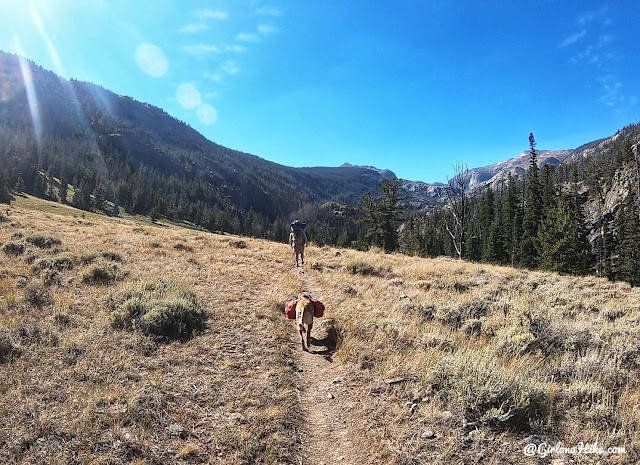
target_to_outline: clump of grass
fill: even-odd
[[[242,249],[246,248],[247,246],[246,242],[243,240],[229,240],[229,245],[232,247]]]
[[[182,243],[178,243],[173,246],[176,250],[189,252],[193,252],[193,247],[186,245]]]
[[[514,428],[519,429],[526,429],[532,426],[541,426],[548,418],[549,407],[548,402],[548,391],[543,384],[521,375],[520,370],[507,369],[495,358],[489,354],[480,354],[476,352],[471,356],[463,351],[445,357],[432,368],[431,381],[441,399],[445,399],[460,409],[467,423],[474,423],[500,429]]]
[[[6,242],[2,248],[3,252],[8,255],[13,255],[15,256],[23,254],[27,246],[23,243],[11,242]]]
[[[57,307],[54,311],[53,316],[53,320],[56,325],[62,327],[67,327],[72,326],[73,320],[67,308],[61,307]]]
[[[202,307],[196,295],[183,284],[169,279],[160,279],[155,281],[129,286],[120,293],[111,297],[109,303],[112,313],[112,325],[116,327],[137,330],[144,334],[163,340],[186,340],[204,329],[207,316],[206,310]]]
[[[82,282],[89,284],[109,284],[116,281],[124,279],[128,273],[117,263],[104,261],[105,260],[99,260],[92,264],[82,272]]]
[[[60,272],[72,269],[73,267],[73,261],[71,257],[63,255],[53,257],[41,259],[35,262],[34,267],[37,270],[55,270]]]
[[[122,256],[120,253],[109,250],[103,250],[99,251],[95,251],[84,254],[79,257],[79,261],[84,264],[88,264],[92,263],[96,260],[101,257],[107,260],[119,263],[123,261]]]
[[[59,284],[61,280],[61,276],[59,272],[54,269],[46,269],[42,275],[42,279],[43,285],[47,287],[55,284]]]
[[[342,268],[343,271],[352,274],[360,274],[366,276],[383,276],[391,271],[389,267],[377,267],[370,264],[364,261],[356,260],[350,260],[345,262]]]
[[[34,235],[36,236],[31,236],[26,239],[27,242],[39,248],[45,249],[49,249],[55,245],[61,245],[62,243],[60,239],[53,237],[49,237],[41,235]]]
[[[22,232],[20,232],[19,231],[11,234],[11,239],[17,240],[18,239],[22,239],[24,237]]]
[[[355,288],[348,284],[343,284],[345,285],[340,286],[340,290],[346,294],[352,296],[356,295],[357,294],[357,290]]]
[[[16,345],[14,341],[12,336],[11,331],[4,327],[0,327],[0,364],[6,363],[10,362],[19,356],[21,352],[20,348]]]
[[[157,241],[153,241],[149,243],[149,247],[152,248],[160,248],[163,246]]]
[[[44,286],[36,284],[31,284],[26,287],[24,293],[24,301],[32,307],[39,308],[47,304],[51,301],[51,297],[48,291]]]
[[[444,323],[458,328],[464,324],[468,319],[477,319],[485,316],[490,307],[487,302],[481,299],[465,299],[461,301],[453,301],[437,308],[435,318]]]
[[[123,261],[122,255],[120,253],[109,250],[103,250],[99,252],[101,257],[107,260],[109,260],[115,262],[119,262],[119,263]]]

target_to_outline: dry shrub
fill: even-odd
[[[121,254],[110,250],[103,250],[91,252],[84,254],[79,257],[79,261],[83,264],[88,264],[92,263],[96,260],[101,257],[106,260],[110,261],[119,262],[119,263],[123,261]]]
[[[235,248],[242,249],[246,248],[247,246],[246,242],[243,240],[230,240],[229,243],[230,246]]]
[[[478,319],[485,316],[489,310],[489,306],[486,301],[479,299],[463,299],[462,301],[458,300],[454,300],[438,308],[435,314],[436,319],[444,323],[457,328],[461,327],[467,320],[474,319]]]
[[[6,242],[2,248],[3,252],[8,255],[13,255],[15,256],[23,254],[27,246],[23,243],[11,242]]]
[[[116,262],[122,262],[123,260],[121,254],[117,252],[110,250],[103,250],[99,252],[100,256],[105,259],[108,260]]]
[[[9,362],[13,360],[19,356],[21,352],[20,348],[16,345],[11,333],[7,328],[0,327],[0,364]]]
[[[89,284],[108,284],[126,278],[127,272],[120,267],[117,263],[109,262],[102,260],[98,260],[82,272],[82,282]]]
[[[35,262],[34,267],[37,270],[54,270],[62,272],[73,268],[73,259],[66,255],[57,256],[48,258],[43,258]]]
[[[344,263],[342,269],[343,271],[352,274],[359,274],[365,276],[383,276],[387,275],[391,271],[389,267],[377,267],[370,264],[364,261],[358,260],[349,260]]]
[[[195,294],[184,285],[173,280],[161,278],[156,281],[129,286],[116,295],[111,296],[109,304],[112,311],[112,323],[114,327],[138,330],[144,334],[166,340],[186,340],[204,329],[207,316],[207,312],[200,304]]]
[[[189,252],[193,252],[193,247],[186,245],[182,243],[178,243],[173,246],[176,250]]]
[[[62,243],[60,239],[53,237],[49,237],[41,235],[34,235],[36,236],[31,236],[26,239],[27,242],[39,248],[44,249],[44,248],[48,249],[56,245],[61,245]]]
[[[24,295],[24,301],[32,307],[39,308],[47,304],[51,301],[51,297],[47,289],[41,285],[31,284],[25,288]]]
[[[527,429],[533,426],[541,426],[547,418],[549,409],[547,391],[545,385],[523,376],[520,371],[507,368],[498,360],[489,353],[484,354],[474,351],[474,353],[459,352],[445,357],[432,368],[430,380],[439,397],[460,408],[467,422],[480,424],[500,429],[506,428]]]
[[[42,275],[42,282],[45,287],[47,287],[55,284],[59,284],[61,280],[61,274],[57,270],[53,269],[46,269]]]

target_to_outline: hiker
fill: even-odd
[[[294,222],[290,223],[291,229],[289,240],[290,245],[293,249],[297,268],[299,265],[299,261],[298,256],[300,256],[301,262],[304,266],[304,248],[306,247],[308,240],[305,231],[306,223],[300,222],[297,218]]]

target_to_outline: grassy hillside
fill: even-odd
[[[102,217],[29,197],[18,199],[3,215],[0,225],[0,462],[5,463],[306,463],[319,432],[309,436],[308,418],[329,401],[343,416],[345,441],[332,443],[333,453],[364,464],[483,463],[548,463],[555,457],[578,463],[637,463],[640,459],[640,375],[640,290],[594,278],[578,278],[451,261],[328,248],[310,247],[304,270],[294,268],[287,245],[128,219]],[[326,304],[325,320],[332,319],[338,336],[335,354],[302,354],[292,323],[282,317],[283,304],[301,290],[310,290]],[[525,444],[560,441],[566,446],[597,441],[600,447],[625,446],[627,454],[524,457]],[[312,378],[308,360],[322,368],[323,377]]]

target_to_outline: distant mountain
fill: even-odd
[[[363,235],[362,226],[352,227],[343,218],[354,219],[358,212],[353,208],[365,193],[376,193],[381,180],[397,178],[392,171],[371,166],[359,166],[346,163],[338,167],[315,167],[293,168],[225,147],[208,140],[188,125],[172,117],[160,108],[119,95],[91,83],[63,79],[27,60],[0,51],[0,181],[35,195],[71,203],[81,208],[116,214],[122,211],[193,223],[207,229],[284,239],[288,222],[295,215],[309,217],[323,205],[322,224],[315,231],[322,229],[327,242],[335,241],[338,235],[346,232],[345,241],[354,241],[354,234]],[[539,150],[539,165],[548,164],[560,167],[579,166],[578,175],[593,170],[594,160],[608,173],[604,185],[607,197],[607,208],[613,209],[636,180],[622,170],[637,151],[637,140],[622,132],[608,139],[592,142],[574,150]],[[523,175],[528,167],[528,150],[509,160],[469,170],[471,190],[499,184],[510,175]],[[445,203],[442,183],[401,180],[411,208],[421,210]]]
[[[474,189],[490,185],[496,185],[503,181],[506,182],[509,175],[516,176],[522,176],[527,170],[529,164],[531,152],[528,150],[513,158],[487,166],[469,169],[470,179],[468,187]],[[572,154],[574,150],[536,150],[538,163],[539,168],[545,165],[557,166],[564,160]]]
[[[339,168],[363,168],[375,171],[385,178],[391,179],[395,179],[396,177],[395,173],[388,169],[379,169],[373,166],[353,165],[346,162],[339,166]]]

